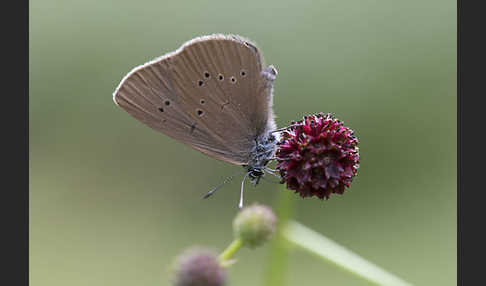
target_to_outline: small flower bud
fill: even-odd
[[[174,272],[173,286],[223,286],[226,282],[226,273],[225,271],[218,262],[216,254],[209,250],[203,249],[189,249],[184,252],[176,259],[174,267]]]
[[[269,207],[262,205],[255,204],[241,210],[233,221],[233,227],[235,235],[238,238],[248,247],[253,248],[262,244],[269,240],[275,231],[277,218],[273,212]]]

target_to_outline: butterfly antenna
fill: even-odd
[[[241,171],[239,171],[233,174],[225,179],[224,180],[224,181],[212,189],[207,193],[203,196],[203,199],[209,198],[212,194],[223,186],[231,181],[235,176],[240,174],[244,172],[245,170]]]
[[[249,171],[248,174],[247,172],[243,178],[241,185],[240,196],[240,200],[238,206],[239,209],[242,209],[243,207],[243,197],[244,187],[244,183],[247,177],[250,173]]]

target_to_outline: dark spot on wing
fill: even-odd
[[[192,134],[196,128],[197,123],[193,123],[190,127],[190,133]]]

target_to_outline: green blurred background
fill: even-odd
[[[210,158],[144,126],[114,104],[111,95],[121,79],[131,68],[177,48],[184,42],[199,35],[219,32],[240,34],[255,41],[263,52],[267,64],[275,65],[279,73],[275,85],[275,111],[279,128],[314,111],[332,112],[354,130],[360,141],[361,167],[348,192],[325,201],[294,196],[296,219],[415,285],[456,285],[456,1],[433,0],[263,1],[76,1],[30,0],[30,280],[32,286],[97,285],[169,285],[168,267],[174,256],[194,243],[222,250],[232,239],[231,223],[235,214],[240,180],[235,180],[209,200],[201,200],[201,195],[239,168]],[[305,253],[292,252],[287,277],[289,285],[368,285],[362,281]],[[239,262],[230,269],[231,285],[257,285],[261,283],[269,246],[252,251],[244,249],[238,253]],[[282,187],[264,180],[256,189],[248,188],[245,201],[273,204]]]

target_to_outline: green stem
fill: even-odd
[[[286,283],[288,268],[289,244],[284,236],[283,231],[293,213],[293,194],[283,187],[280,192],[274,207],[278,218],[275,236],[271,243],[265,271],[263,278],[262,285],[269,286],[284,286]]]
[[[237,238],[219,255],[218,260],[221,262],[219,263],[223,263],[229,260],[239,249],[243,244],[243,243],[240,238]]]
[[[284,235],[288,241],[294,245],[315,255],[322,259],[335,265],[362,279],[377,285],[396,286],[410,286],[410,284],[370,262],[321,234],[314,231],[294,221],[289,221],[284,231]]]

